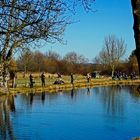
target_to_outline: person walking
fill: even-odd
[[[41,75],[41,79],[42,87],[45,87],[45,75],[44,71]]]

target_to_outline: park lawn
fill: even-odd
[[[25,74],[27,75],[23,78],[21,75],[21,73],[18,73],[17,76],[16,81],[17,87],[29,87],[29,76],[30,74]],[[54,85],[53,84],[58,78],[56,74],[45,74],[45,76],[46,86],[50,85]],[[87,81],[87,77],[82,75],[75,74],[74,77],[74,83],[86,83]],[[91,82],[97,83],[101,82],[101,83],[106,81],[111,80],[111,77],[102,77],[100,78],[91,78]],[[35,86],[41,86],[41,82],[40,75],[39,73],[34,73],[31,75],[33,75],[35,83]],[[71,83],[71,77],[68,75],[62,75],[62,78],[61,78],[66,84]]]
[[[40,74],[38,73],[32,73],[33,77],[34,75],[35,84],[33,88],[30,88],[29,85],[29,75],[31,74],[26,74],[24,78],[22,75],[22,73],[17,73],[16,84],[17,84],[16,88],[11,88],[10,84],[9,87],[9,92],[12,93],[29,93],[33,92],[36,93],[44,91],[54,93],[52,92],[56,92],[66,90],[70,90],[74,88],[74,89],[85,88],[95,87],[104,86],[121,85],[119,84],[126,85],[139,85],[140,83],[140,79],[135,80],[131,80],[130,78],[127,80],[112,80],[112,78],[110,77],[106,77],[92,78],[90,82],[88,84],[86,77],[87,76],[79,75],[74,75],[74,82],[73,86],[70,82],[71,82],[71,79],[69,75],[67,76],[62,75],[62,78],[61,78],[64,82],[64,84],[56,84],[58,85],[53,84],[56,79],[57,81],[57,75],[48,74],[44,75],[46,76],[46,83],[45,87],[42,87],[41,85]]]
[[[29,77],[30,73],[26,74],[24,78],[22,73],[17,73],[17,76],[16,81],[17,87],[20,87],[27,86],[25,87],[29,86]],[[58,79],[56,74],[45,74],[46,87],[48,85],[52,85],[55,81],[56,80]],[[41,86],[41,84],[40,73],[32,73],[33,77],[34,77],[35,85],[36,86]],[[74,75],[74,82],[85,82],[86,80],[86,76],[78,75]],[[69,75],[66,76],[64,75],[63,74],[61,79],[66,83],[70,83],[71,81],[71,79]]]

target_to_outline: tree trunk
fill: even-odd
[[[114,76],[115,66],[114,65],[110,66],[112,67],[112,79]]]
[[[133,29],[134,31],[134,35],[136,47],[135,54],[137,58],[139,70],[139,75],[140,73],[140,0],[131,0],[132,9],[133,13],[134,23]]]
[[[0,65],[0,87],[4,87],[7,88],[8,86],[7,81],[8,83],[9,77],[9,75],[8,66],[6,62],[5,63],[1,62]]]

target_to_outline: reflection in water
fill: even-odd
[[[137,90],[140,94],[140,84],[137,88]]]
[[[137,101],[139,98],[137,97],[140,97],[140,85],[138,86],[130,86],[128,87],[132,97],[134,97]]]
[[[45,91],[43,91],[41,95],[41,98],[43,105],[45,101]]]
[[[112,87],[107,88],[109,87],[103,87],[102,92],[101,90],[101,93],[99,89],[99,93],[103,94],[101,96],[101,98],[102,100],[105,107],[106,107],[107,113],[114,116],[117,115],[122,115],[123,113],[123,103],[122,98],[120,93],[119,95],[121,88],[121,86],[110,86]]]
[[[106,110],[108,114],[113,116],[118,115],[123,115],[124,107],[124,103],[125,103],[124,99],[120,93],[122,89],[128,92],[131,96],[137,100],[139,100],[140,94],[138,90],[138,89],[140,86],[129,86],[117,85],[119,86],[114,86],[99,88],[96,89],[96,93],[99,94],[101,94],[101,99],[103,103],[103,104],[106,108]]]
[[[90,95],[90,88],[87,88],[87,95]]]
[[[9,106],[11,111],[14,112],[16,111],[15,107],[14,96],[10,96],[10,98],[8,98],[8,100]]]
[[[81,91],[77,89],[72,88],[74,89],[70,89],[72,90],[69,92],[69,91],[65,93],[67,97],[70,93],[71,98],[71,99],[75,99],[75,102],[77,98],[77,94]]]
[[[46,94],[43,90],[41,94],[36,94],[32,92],[28,94],[19,95],[15,98],[14,96],[9,96],[2,100],[0,96],[0,140],[5,140],[9,139],[11,140],[15,140],[15,137],[20,138],[19,133],[15,130],[19,129],[15,127],[21,123],[21,130],[23,134],[25,129],[25,133],[29,132],[28,138],[32,140],[34,135],[36,131],[31,133],[35,129],[34,125],[41,129],[43,127],[42,131],[38,129],[38,135],[43,134],[49,135],[49,133],[46,134],[46,128],[49,132],[57,129],[61,129],[62,130],[60,135],[70,134],[68,132],[63,134],[65,123],[71,123],[66,125],[68,125],[68,129],[71,130],[70,126],[74,122],[76,124],[74,129],[74,134],[78,134],[80,132],[75,132],[77,129],[78,131],[82,130],[86,133],[86,129],[84,130],[84,125],[88,124],[85,128],[87,128],[90,134],[90,130],[96,130],[96,127],[101,126],[100,130],[107,126],[107,132],[108,128],[112,128],[112,124],[107,124],[113,121],[112,117],[118,119],[114,124],[118,121],[119,123],[119,117],[124,118],[125,114],[126,106],[126,97],[130,97],[134,99],[140,100],[140,95],[138,91],[136,86],[112,86],[108,87],[95,88],[91,89],[90,88],[77,90],[73,89],[70,91],[64,92],[60,95],[59,93]],[[19,118],[25,119],[25,121],[20,122],[16,123]],[[105,116],[108,120],[112,120],[110,121],[103,122]],[[102,125],[98,122],[106,123]],[[75,128],[79,125],[80,129]],[[41,120],[36,121],[38,117]],[[31,123],[28,126],[28,120]],[[128,103],[133,100],[129,99]],[[62,126],[60,128],[60,121]],[[129,122],[128,120],[123,122]],[[58,120],[58,126],[56,125]],[[34,126],[31,129],[30,126]],[[117,126],[113,126],[114,129]],[[92,101],[94,97],[94,102]],[[95,128],[91,127],[95,126]],[[56,132],[58,131],[53,131]],[[68,137],[63,137],[66,138]],[[59,138],[62,139],[64,138]]]
[[[74,94],[74,89],[72,89],[71,92],[71,98],[73,98]]]
[[[32,106],[33,103],[34,93],[30,93],[29,96],[30,94],[30,103]]]
[[[10,118],[10,112],[14,112],[14,114],[16,110],[15,108],[14,97],[12,96],[8,96],[8,97],[0,102],[0,131],[1,133],[0,138],[6,140],[6,139],[15,140],[15,139],[12,128],[12,124]]]

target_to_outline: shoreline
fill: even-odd
[[[65,91],[74,89],[87,88],[99,87],[104,86],[121,85],[140,85],[140,79],[133,80],[127,79],[129,80],[119,80],[105,79],[107,80],[103,79],[99,79],[98,81],[94,80],[92,80],[92,81],[88,83],[87,81],[85,82],[86,81],[80,82],[76,82],[73,84],[69,83],[59,84],[53,85],[55,84],[48,85],[44,86],[46,87],[36,86],[32,88],[26,87],[9,88],[7,89],[9,90],[3,89],[5,90],[0,89],[0,96],[3,95],[15,94],[24,93],[39,93],[43,92],[54,93],[61,91]]]

